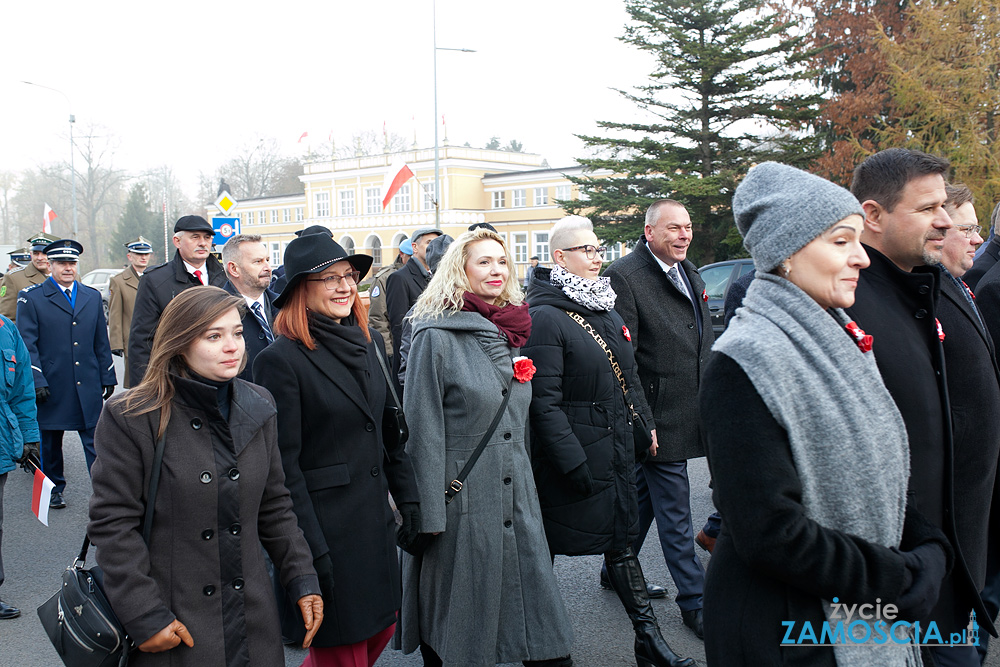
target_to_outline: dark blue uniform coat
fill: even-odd
[[[96,426],[103,406],[102,387],[117,385],[100,292],[78,283],[74,309],[64,294],[50,278],[19,292],[17,307],[17,325],[30,355],[35,388],[48,387],[52,396],[38,407],[37,421],[40,429],[59,431],[88,429]]]
[[[247,362],[244,370],[238,377],[248,382],[253,382],[253,364],[256,357],[269,344],[263,329],[253,313],[248,306],[242,317],[243,331]],[[266,288],[264,293],[265,305],[264,312],[273,333],[273,324],[279,310],[273,306],[273,301],[279,295]],[[243,296],[228,280],[223,287],[227,292],[239,297]]]

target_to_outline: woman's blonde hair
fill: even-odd
[[[191,346],[211,325],[230,310],[236,309],[242,318],[245,307],[245,300],[215,286],[201,286],[187,289],[170,301],[159,320],[153,342],[149,362],[142,380],[138,386],[124,394],[124,414],[140,415],[160,409],[160,416],[157,437],[162,435],[170,419],[171,403],[176,391],[170,375],[189,377],[189,370],[183,356]],[[245,353],[238,371],[243,372],[246,364]]]
[[[523,301],[522,291],[516,278],[514,262],[509,249],[499,234],[486,228],[479,228],[463,233],[451,244],[442,258],[427,287],[415,304],[413,318],[435,318],[448,311],[460,311],[464,304],[463,294],[472,289],[465,271],[465,266],[469,258],[469,247],[478,241],[491,240],[500,244],[503,249],[510,272],[494,305],[501,307],[509,304],[520,305]]]

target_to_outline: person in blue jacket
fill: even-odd
[[[24,463],[28,453],[38,453],[39,431],[36,419],[35,395],[28,350],[12,321],[0,314],[0,350],[4,382],[0,382],[0,409],[3,413],[3,423],[7,426],[0,430],[0,587],[5,579],[2,555],[3,517],[3,491],[8,473],[16,468],[16,464]],[[20,610],[0,600],[0,620],[11,619],[20,616]]]
[[[31,358],[38,409],[38,424],[41,431],[41,469],[55,485],[50,498],[50,508],[60,509],[66,506],[62,496],[66,483],[63,471],[62,441],[65,430],[76,430],[82,442],[89,471],[95,459],[94,432],[105,400],[110,397],[117,382],[114,370],[101,295],[97,290],[76,282],[79,255],[83,252],[83,246],[75,240],[65,239],[52,242],[45,250],[51,266],[51,274],[46,280],[19,292],[17,307],[17,324]]]

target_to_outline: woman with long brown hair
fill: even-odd
[[[381,336],[368,327],[366,309],[357,294],[357,285],[370,268],[373,259],[365,255],[350,255],[326,233],[293,239],[285,253],[287,284],[274,303],[281,309],[273,328],[278,338],[255,358],[254,379],[273,393],[279,409],[278,440],[287,481],[297,518],[312,551],[326,605],[326,621],[317,635],[303,666],[371,667],[393,634],[400,602],[400,574],[395,539],[395,518],[387,497],[390,490],[403,518],[402,536],[415,533],[419,515],[413,469],[396,432],[382,433],[388,386],[378,357],[386,355]]]
[[[120,621],[138,646],[129,664],[235,667],[284,664],[276,607],[260,544],[281,571],[281,582],[302,610],[309,643],[323,620],[323,602],[308,548],[296,521],[284,479],[276,438],[276,410],[272,397],[259,387],[236,378],[245,363],[241,318],[242,300],[216,287],[197,287],[183,292],[168,305],[160,319],[144,379],[138,386],[108,402],[98,424],[88,535],[98,547],[97,560],[105,574],[105,591]],[[161,436],[164,442],[149,542],[143,540],[146,495],[153,468],[154,449]]]

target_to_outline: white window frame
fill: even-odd
[[[532,256],[538,256],[540,262],[545,262],[547,263],[551,261],[549,251],[549,231],[543,232],[533,232],[532,235],[533,246],[535,250]]]
[[[383,252],[384,248],[380,237],[373,235],[367,240],[373,261],[373,266],[383,266]]]
[[[304,220],[304,207],[296,207],[295,212],[296,210],[295,217],[296,222],[300,222]]]
[[[394,213],[403,213],[410,212],[411,208],[411,203],[410,184],[407,183],[401,186],[397,193],[393,196],[392,203],[392,209]]]
[[[426,211],[434,209],[434,183],[430,183],[426,184],[422,184],[422,210]]]
[[[623,245],[622,242],[611,244],[605,243],[608,251],[604,259],[605,262],[611,262],[621,258],[623,250]]]
[[[535,187],[533,190],[533,206],[547,206],[549,202],[548,193],[548,187]]]
[[[572,187],[569,183],[555,186],[555,199],[558,200],[564,200],[562,201],[570,200],[572,196]]]
[[[382,213],[382,206],[381,187],[377,186],[364,188],[365,210],[365,215],[374,215]]]
[[[271,220],[271,224],[278,224],[278,210],[276,209],[272,209],[270,213],[272,214],[270,216]]]
[[[255,223],[255,218],[254,211],[248,211],[246,212],[247,220],[247,224],[250,225],[254,225]]]
[[[352,189],[340,190],[339,204],[340,202],[340,216],[352,216],[356,215],[356,202],[355,191]]]
[[[320,218],[330,217],[330,199],[329,192],[324,191],[314,193],[315,217]]]
[[[291,210],[288,208],[284,208],[282,217],[284,223],[288,223],[291,222]]]
[[[529,254],[528,232],[512,232],[513,244],[513,253],[515,263],[519,264],[528,262]]]
[[[492,209],[501,209],[505,208],[505,191],[495,191],[491,193],[492,195]]]
[[[270,263],[273,268],[281,265],[281,251],[279,242],[269,242]]]
[[[520,189],[514,189],[512,192],[512,208],[521,208],[527,206],[526,199],[526,189],[522,188]]]

